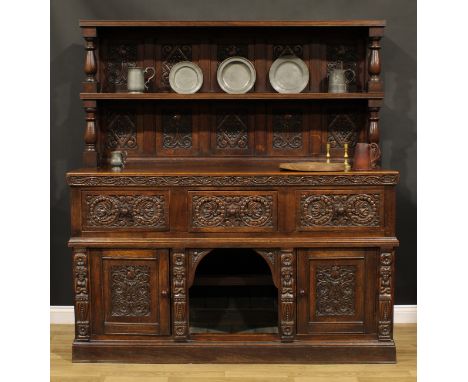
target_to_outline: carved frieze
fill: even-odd
[[[187,274],[186,263],[186,256],[184,250],[174,250],[172,257],[172,285],[173,307],[173,333],[175,341],[185,341],[188,335],[187,297],[187,283],[186,278]]]
[[[76,340],[81,341],[89,341],[90,335],[89,308],[89,283],[88,260],[88,255],[86,250],[82,248],[78,248],[74,250],[73,267],[74,283],[75,305],[75,318]]]
[[[217,46],[217,57],[218,63],[219,63],[230,57],[237,56],[248,58],[248,45],[246,44],[222,44]]]
[[[288,45],[282,44],[278,44],[280,45],[274,45],[273,48],[273,58],[274,60],[282,56],[292,55],[296,56],[300,58],[303,58],[303,46],[301,45],[295,44]]]
[[[192,61],[192,46],[187,44],[166,44],[161,47],[162,69],[162,73],[161,84],[164,89],[170,89],[169,80],[169,74],[172,67],[177,63],[181,61]]]
[[[150,275],[150,270],[149,266],[135,265],[119,265],[117,266],[112,266],[110,272],[111,288],[111,316],[118,317],[140,317],[149,316],[151,312],[150,304],[151,300]]]
[[[359,126],[356,115],[352,113],[347,114],[329,114],[328,117],[327,141],[332,148],[343,148],[346,142],[351,148],[355,146],[357,142],[358,138],[358,126]]]
[[[342,226],[356,226],[377,227],[381,225],[380,205],[381,201],[381,194],[332,194],[302,193],[300,199],[300,227]]]
[[[124,149],[133,150],[137,148],[136,118],[136,115],[132,113],[119,112],[115,111],[111,111],[106,114],[105,119],[105,129],[106,133],[105,142],[106,148],[111,149]]]
[[[296,318],[295,312],[296,308],[295,279],[296,279],[295,272],[295,255],[294,250],[281,250],[280,261],[280,326],[281,340],[284,342],[288,342],[293,340],[295,332]]]
[[[196,228],[217,227],[274,227],[273,212],[273,205],[274,201],[272,195],[222,195],[218,194],[210,196],[202,196],[194,195],[192,198],[192,227]]]
[[[226,149],[247,150],[249,145],[248,138],[248,123],[246,114],[228,114],[224,115],[218,115],[216,121],[216,149]]]
[[[110,44],[108,52],[108,57],[105,66],[105,74],[104,78],[107,80],[108,86],[107,85],[109,91],[115,91],[116,89],[124,89],[127,84],[127,75],[129,67],[133,67],[137,65],[137,42],[117,42]]]
[[[379,275],[379,312],[378,335],[379,341],[390,341],[392,338],[393,305],[392,292],[393,273],[392,275],[393,265],[393,253],[389,252],[384,252],[380,254]]]
[[[317,316],[330,316],[355,315],[356,275],[356,266],[350,265],[328,265],[326,266],[317,266],[315,277],[316,281],[316,305],[315,310]]]
[[[191,114],[185,113],[163,113],[162,121],[163,143],[163,148],[168,149],[190,149],[192,146],[192,118]]]
[[[85,224],[86,228],[94,229],[99,228],[138,228],[163,229],[167,228],[167,204],[166,195],[144,195],[98,194],[86,195],[86,219]]]
[[[299,149],[303,146],[302,133],[302,114],[296,112],[292,113],[274,114],[272,128],[273,132],[272,145],[274,149],[283,150]]]

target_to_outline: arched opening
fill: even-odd
[[[278,295],[269,265],[261,255],[251,249],[214,249],[203,258],[198,264],[192,285],[189,290],[189,311],[190,333],[278,333]]]

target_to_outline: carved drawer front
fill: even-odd
[[[129,230],[148,231],[164,231],[169,230],[169,192],[165,191],[135,191],[131,192],[121,191],[83,191],[82,196],[82,225],[83,231]]]
[[[169,334],[169,287],[168,250],[123,250],[105,250],[99,251],[92,257],[92,279],[94,283],[93,304],[95,308],[94,326],[96,334],[134,334],[157,335]]]
[[[347,332],[362,333],[371,332],[373,323],[372,316],[375,307],[373,285],[375,285],[375,250],[330,250],[301,250],[298,259],[298,332],[304,334],[327,333],[343,333]]]
[[[344,226],[348,230],[381,230],[384,226],[384,191],[377,189],[371,189],[363,191],[339,190],[316,190],[312,191],[306,190],[296,191],[297,210],[296,219],[298,231],[328,230],[342,230]]]
[[[269,232],[277,230],[277,193],[272,191],[253,192],[245,191],[237,191],[203,192],[191,191],[188,193],[189,223],[190,231],[211,232],[237,232],[241,231],[258,232]]]

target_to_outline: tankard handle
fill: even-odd
[[[346,69],[345,72],[345,80],[346,84],[348,84],[355,80],[356,75],[354,71],[355,70],[350,69]],[[351,73],[351,76],[348,77],[346,74],[347,73]]]
[[[155,74],[155,68],[153,67],[147,67],[146,69],[145,67],[144,74],[145,74],[150,70],[154,71],[153,72],[153,74],[146,80],[144,84],[146,90],[147,88],[148,90],[148,84],[150,80],[154,78]]]
[[[381,152],[378,144],[374,143],[372,143],[369,145],[370,147],[371,163],[371,167],[374,168],[376,167],[377,163],[381,156]]]

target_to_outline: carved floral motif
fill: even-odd
[[[193,196],[192,217],[192,226],[197,227],[273,227],[273,215],[272,211],[273,205],[273,198],[271,195],[241,196],[229,196],[217,195],[215,196]]]
[[[302,137],[302,114],[294,113],[285,113],[283,114],[275,114],[273,118],[273,134],[272,145],[274,149],[280,149],[284,150],[301,148],[303,144]]]
[[[248,139],[247,116],[244,114],[228,114],[226,115],[217,117],[216,130],[216,148],[221,149],[238,149],[243,150],[248,149]]]
[[[379,340],[384,341],[388,341],[392,339],[393,302],[392,297],[392,282],[393,278],[392,274],[393,262],[393,254],[389,252],[389,253],[384,252],[380,254],[379,277],[379,312],[378,335]]]
[[[88,341],[90,337],[89,308],[89,283],[88,260],[88,255],[85,249],[78,248],[74,250],[73,266],[74,282],[75,306],[75,316],[76,340]]]
[[[317,316],[328,316],[351,315],[355,315],[356,267],[351,265],[347,266],[342,266],[335,265],[331,266],[318,266],[316,272],[316,312]]]
[[[290,55],[294,55],[300,58],[303,58],[303,46],[301,45],[274,45],[273,48],[273,58],[274,60],[282,56]]]
[[[119,112],[111,112],[106,115],[105,121],[106,131],[105,145],[109,149],[137,149],[136,123],[136,115],[134,114]]]
[[[295,261],[295,254],[293,250],[281,250],[280,261],[280,320],[281,338],[283,342],[293,341],[295,329],[295,311],[296,307],[295,296],[295,269],[294,265]]]
[[[346,142],[351,148],[355,146],[357,142],[358,138],[358,123],[355,114],[330,114],[328,117],[328,136],[327,140],[332,148],[343,148]]]
[[[111,267],[110,275],[111,281],[111,315],[117,317],[125,316],[126,317],[142,317],[150,315],[150,270],[149,266],[120,265]]]
[[[169,81],[169,75],[170,71],[175,64],[181,61],[192,61],[192,49],[191,45],[183,44],[166,44],[162,46],[161,57],[162,55],[162,75],[161,82],[163,88],[168,89],[170,88]]]
[[[178,113],[171,114],[163,114],[162,122],[163,140],[163,147],[166,149],[188,149],[192,147],[192,116],[186,113],[182,114]]]
[[[120,227],[135,227],[164,228],[167,226],[166,217],[166,201],[164,195],[117,195],[103,194],[101,195],[90,195],[86,196],[87,214],[86,226],[90,227],[111,228]]]
[[[125,87],[127,83],[127,75],[129,67],[133,67],[137,65],[137,46],[136,42],[129,42],[119,43],[121,42],[110,45],[107,62],[105,68],[106,72],[105,77],[108,83],[116,87]]]
[[[380,226],[381,222],[380,211],[380,194],[347,194],[343,195],[331,194],[301,194],[300,209],[301,216],[300,223],[302,227],[325,226]]]
[[[187,298],[187,291],[186,276],[187,274],[185,253],[182,251],[174,251],[172,255],[173,260],[172,273],[172,284],[173,306],[173,333],[176,341],[185,341],[188,335]]]
[[[222,45],[218,45],[217,48],[217,58],[219,63],[230,57],[237,56],[239,56],[247,58],[248,56],[248,45],[244,44],[227,44]]]

